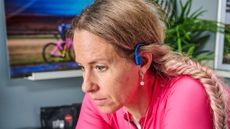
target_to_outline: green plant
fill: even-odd
[[[161,6],[162,10],[166,10],[166,37],[165,42],[170,45],[173,49],[190,57],[191,57],[196,60],[200,61],[204,60],[211,59],[213,56],[212,52],[208,51],[202,50],[203,44],[204,46],[210,36],[210,32],[216,32],[218,27],[217,22],[208,20],[200,19],[199,17],[204,14],[205,11],[201,8],[193,12],[191,12],[192,2],[192,0],[188,0],[184,3],[180,0],[149,0],[157,3]]]

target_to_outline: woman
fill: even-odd
[[[158,14],[157,7],[142,0],[96,0],[93,4],[84,10],[78,19],[73,21],[74,45],[76,60],[82,67],[84,82],[83,80],[82,89],[86,94],[84,98],[80,115],[76,129],[140,129],[227,129],[229,125],[228,116],[228,106],[227,104],[229,96],[224,85],[213,73],[210,69],[181,55],[171,51],[167,45],[163,44],[164,40],[164,25]]]

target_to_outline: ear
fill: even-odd
[[[142,57],[142,63],[140,67],[140,70],[143,71],[141,72],[145,74],[147,72],[151,65],[152,61],[152,53],[143,52],[143,54],[142,52],[140,56]]]

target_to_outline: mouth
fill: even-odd
[[[107,98],[97,98],[93,99],[93,100],[96,106],[102,106],[106,104],[107,102]]]

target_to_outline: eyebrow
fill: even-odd
[[[98,61],[102,61],[111,62],[113,60],[110,59],[100,58],[96,58],[91,61],[86,64],[88,64],[92,65],[97,63]],[[76,59],[76,61],[80,66],[81,64],[82,63],[78,63]]]

